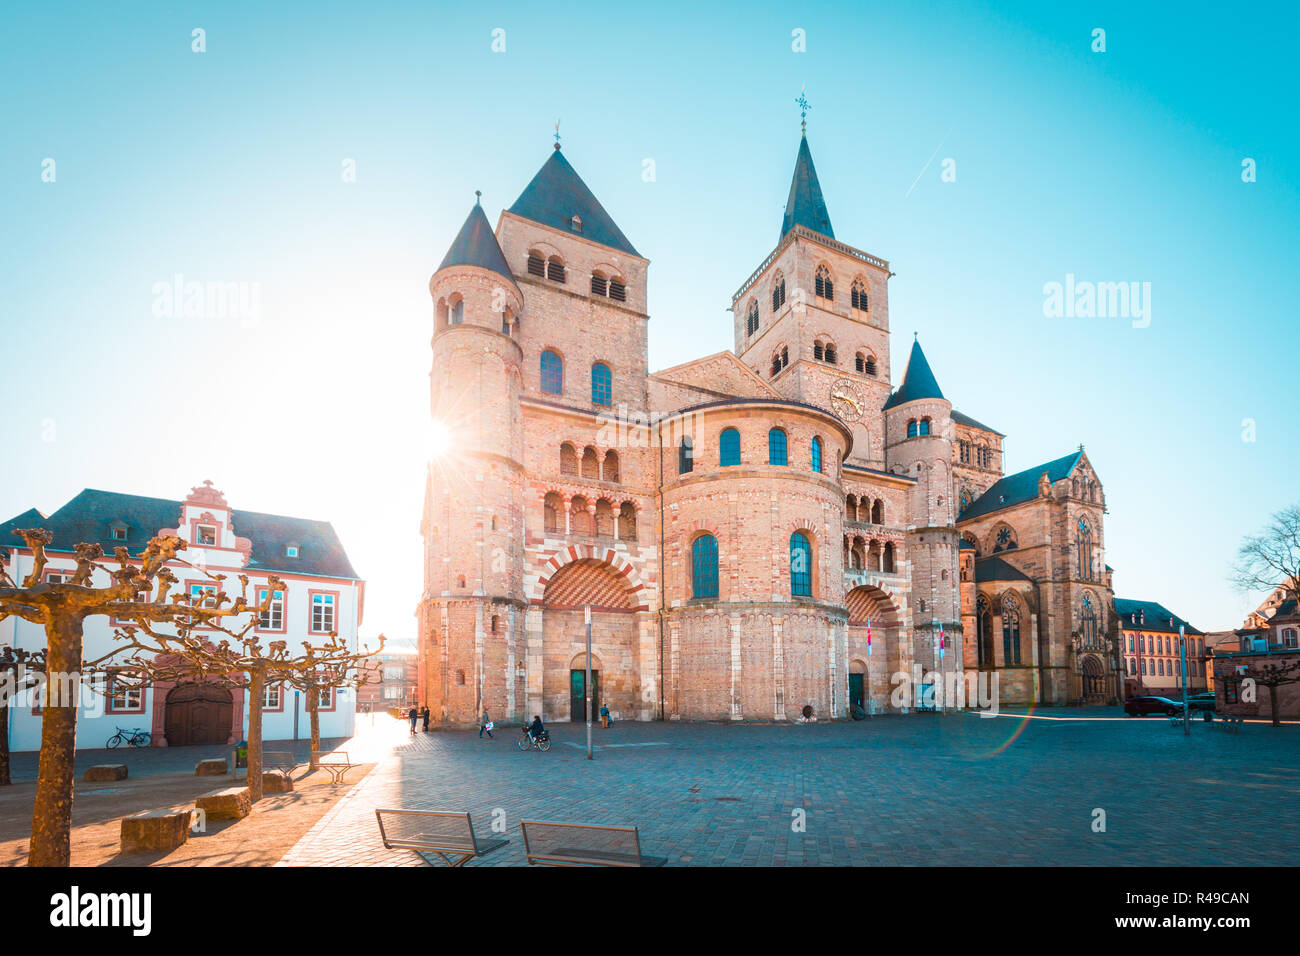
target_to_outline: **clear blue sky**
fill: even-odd
[[[411,637],[421,579],[420,522],[431,312],[426,283],[480,188],[493,222],[547,157],[557,117],[567,155],[639,250],[650,258],[650,364],[656,369],[731,346],[730,295],[775,244],[799,136],[795,96],[807,84],[810,140],[837,237],[889,260],[896,377],[916,330],[946,395],[963,411],[1006,433],[1009,472],[1086,447],[1107,491],[1106,539],[1118,595],[1161,601],[1205,630],[1235,626],[1252,603],[1224,580],[1239,539],[1296,499],[1297,427],[1292,401],[1295,266],[1299,241],[1294,8],[1261,4],[1238,14],[1208,3],[1141,11],[1128,4],[489,4],[252,3],[6,6],[1,26],[0,311],[5,402],[0,513],[55,509],[84,486],[174,498],[209,477],[237,507],[333,520],[370,592],[364,633]],[[1137,330],[1125,319],[1045,319],[1042,287],[1070,273],[1083,280],[1151,282],[1151,326]],[[192,281],[260,283],[260,321],[154,316],[154,285],[179,274]],[[206,30],[207,53],[191,52],[193,28]],[[1257,162],[1257,183],[1240,180],[1245,157]],[[943,159],[955,160],[956,182],[940,182]],[[1106,29],[1106,53],[1090,50],[1096,27]],[[491,52],[493,29],[505,29],[505,53]],[[356,160],[356,183],[342,182],[343,160]],[[791,51],[794,29],[806,31],[806,53]],[[44,159],[55,159],[56,182],[41,182]],[[643,159],[655,160],[657,181],[642,181]],[[1246,418],[1255,420],[1256,441],[1241,440]]]

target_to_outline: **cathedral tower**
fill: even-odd
[[[520,626],[523,588],[523,432],[519,405],[522,351],[516,337],[524,308],[523,297],[480,205],[476,203],[428,285],[435,306],[432,344],[430,456],[422,531],[425,543],[424,593],[419,612],[421,635],[419,650],[421,703],[427,702],[436,720],[471,721],[487,701],[513,697],[510,661],[514,634]]]

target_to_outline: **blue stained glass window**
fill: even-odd
[[[553,394],[562,394],[563,386],[563,361],[557,353],[551,350],[547,350],[542,353],[540,363],[540,382],[542,391]]]
[[[774,428],[769,431],[769,464],[783,466],[788,465],[787,450],[787,440],[786,433],[778,428]]]
[[[719,466],[726,466],[739,465],[741,461],[739,432],[734,428],[728,428],[722,431],[719,440]]]
[[[819,437],[813,437],[811,447],[811,462],[812,470],[817,473],[822,473],[822,445]]]
[[[692,598],[718,598],[718,546],[716,538],[710,534],[703,534],[692,543]]]
[[[612,376],[609,367],[602,363],[595,363],[592,367],[591,379],[592,403],[608,406],[612,404]]]
[[[790,565],[791,593],[795,596],[811,596],[811,545],[806,535],[801,532],[794,532],[790,539]]]

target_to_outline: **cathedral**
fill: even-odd
[[[774,721],[924,710],[929,688],[991,680],[1000,706],[1112,703],[1123,690],[1110,569],[1104,564],[1103,488],[1083,449],[1015,474],[1004,474],[1001,433],[953,407],[916,340],[897,385],[890,365],[889,262],[836,238],[805,133],[799,142],[779,240],[731,297],[735,348],[651,373],[647,345],[649,265],[566,159],[558,144],[494,229],[477,201],[428,284],[434,305],[430,405],[440,448],[430,459],[422,524],[425,570],[418,612],[418,693],[438,721],[465,725],[487,711],[494,720],[584,720],[587,699],[622,719]]]

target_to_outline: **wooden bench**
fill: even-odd
[[[645,856],[641,852],[638,829],[634,827],[618,827],[534,821],[521,821],[527,863],[531,865],[571,866],[642,867],[664,866],[667,862],[665,858]]]
[[[418,853],[436,853],[451,867],[464,866],[470,859],[487,854],[507,844],[509,839],[480,839],[475,835],[468,812],[406,810],[386,808],[375,811],[383,845],[389,849],[399,848],[412,850]]]
[[[291,778],[292,773],[298,767],[298,762],[293,752],[265,751],[263,755],[263,771],[279,773],[287,779]]]
[[[312,758],[317,767],[331,773],[331,785],[337,785],[344,782],[347,771],[352,768],[347,752],[341,751],[312,751]]]

